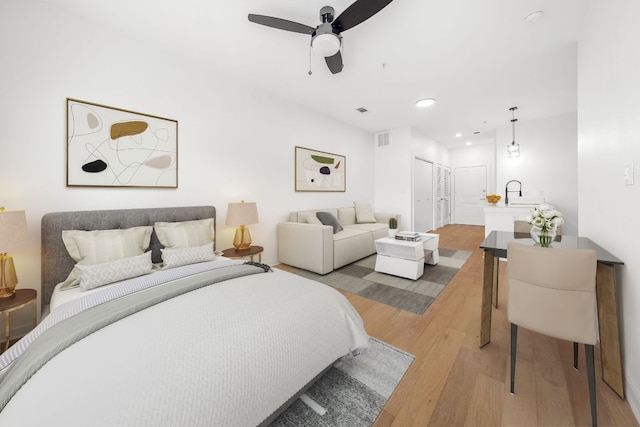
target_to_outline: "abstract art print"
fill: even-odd
[[[315,150],[296,146],[295,149],[295,191],[303,192],[307,191],[311,192],[315,191],[320,192],[346,192],[346,160],[345,156]]]
[[[174,120],[135,112],[74,99],[67,98],[67,186],[178,188],[178,122]]]

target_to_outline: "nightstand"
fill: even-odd
[[[249,248],[242,250],[237,250],[234,248],[230,248],[223,250],[223,256],[230,258],[245,258],[250,257],[251,261],[254,261],[254,256],[258,254],[258,262],[262,263],[261,256],[263,251],[263,247],[259,246],[250,246]]]
[[[15,296],[9,299],[0,300],[0,313],[4,313],[5,327],[5,341],[4,352],[8,349],[10,341],[10,314],[14,311],[32,304],[33,306],[33,327],[37,327],[37,299],[36,301],[37,292],[33,289],[17,289],[15,292]]]

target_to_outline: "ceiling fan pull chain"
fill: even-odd
[[[312,75],[312,47],[310,43],[309,48],[309,68],[308,75]]]

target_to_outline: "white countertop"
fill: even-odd
[[[495,205],[488,205],[484,208],[485,212],[489,212],[494,211],[494,212],[503,211],[507,212],[508,211],[513,211],[517,210],[520,211],[524,210],[528,211],[535,207],[539,205],[535,204],[526,204],[510,205],[506,206],[503,204],[499,204]]]

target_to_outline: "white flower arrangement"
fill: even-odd
[[[564,224],[564,220],[561,212],[555,210],[553,206],[549,205],[542,205],[535,207],[531,210],[531,214],[526,217],[526,221],[534,226],[544,232],[554,229]]]

